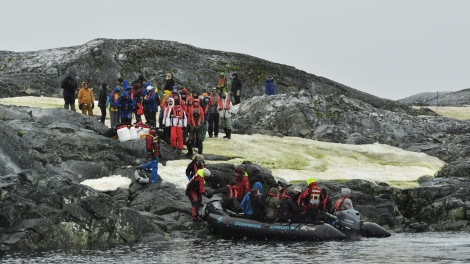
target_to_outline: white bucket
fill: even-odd
[[[132,125],[129,129],[131,138],[132,140],[136,139],[139,139],[140,138],[135,127],[133,126]]]
[[[139,129],[138,134],[139,138],[143,135],[148,135],[150,130],[150,128],[146,128],[142,127],[140,128]]]
[[[117,129],[117,134],[120,142],[123,142],[128,141],[132,139],[131,136],[130,130],[126,127],[128,126],[124,126]]]

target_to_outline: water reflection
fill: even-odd
[[[470,246],[469,233],[464,232],[456,233],[395,234],[388,238],[364,238],[359,241],[303,242],[259,241],[214,239],[208,240],[191,240],[164,242],[141,243],[105,249],[83,250],[60,250],[40,252],[6,252],[0,257],[1,263],[72,263],[76,264],[84,263],[224,263],[310,263],[314,261],[324,263],[428,263],[432,262],[455,263],[470,263]]]

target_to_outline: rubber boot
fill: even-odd
[[[227,139],[231,139],[231,129],[227,129],[226,139],[227,137]]]
[[[202,154],[203,150],[203,142],[202,141],[198,141],[197,143],[198,147],[197,145],[198,150],[198,154]]]

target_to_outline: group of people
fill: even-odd
[[[204,188],[205,180],[208,175],[207,171],[204,173],[205,166],[204,157],[196,154],[191,162],[187,166],[186,172],[189,182],[187,186],[186,193],[190,199],[192,206],[192,214],[193,220],[197,220],[199,216],[197,208],[202,205],[202,196],[204,195],[210,198],[215,194],[222,194],[222,207],[235,213],[241,213],[250,218],[262,221],[299,222],[315,222],[325,220],[325,212],[332,213],[338,212],[342,210],[353,208],[351,198],[351,191],[348,187],[341,190],[342,197],[333,205],[327,193],[326,189],[319,188],[315,178],[309,178],[307,181],[307,187],[302,191],[301,186],[296,186],[290,191],[286,182],[277,181],[277,188],[271,188],[266,196],[263,195],[263,184],[255,181],[251,189],[248,174],[241,166],[237,166],[234,171],[234,177],[228,185],[219,188],[213,191],[209,192]]]
[[[164,89],[160,92],[157,87],[144,80],[144,76],[140,75],[131,83],[125,79],[119,78],[115,86],[109,91],[110,87],[109,83],[103,83],[99,92],[98,105],[101,111],[101,120],[104,124],[108,110],[110,119],[110,127],[116,131],[118,125],[131,125],[134,121],[135,116],[135,124],[140,124],[144,115],[146,124],[152,127],[157,127],[163,130],[163,140],[174,148],[182,150],[186,144],[188,150],[187,157],[193,156],[193,148],[198,148],[198,154],[202,154],[205,135],[217,138],[221,128],[225,133],[225,138],[230,140],[232,128],[232,106],[240,103],[242,83],[236,72],[231,75],[232,79],[230,91],[226,91],[229,86],[224,72],[220,72],[217,86],[208,91],[201,94],[195,90],[190,91],[185,87],[178,88],[171,72],[166,74]],[[75,95],[77,88],[77,82],[72,75],[67,74],[61,84],[65,103],[63,108],[75,111]],[[83,114],[93,116],[94,102],[93,92],[86,82],[82,82],[82,86],[78,93],[78,99],[79,107]]]
[[[296,222],[300,221],[309,222],[325,221],[325,212],[333,213],[352,208],[352,202],[350,198],[351,192],[348,188],[341,189],[342,196],[333,206],[331,201],[328,196],[326,189],[319,188],[314,177],[307,180],[307,187],[302,191],[301,186],[296,186],[292,191],[288,190],[286,182],[278,181],[277,188],[271,188],[265,198],[262,193],[263,187],[260,182],[255,182],[252,189],[246,194],[241,202],[241,208],[244,214],[249,217],[258,220],[267,220],[285,222]]]

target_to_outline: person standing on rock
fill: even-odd
[[[75,112],[76,111],[75,104],[75,98],[77,87],[77,82],[74,77],[70,74],[66,74],[66,76],[61,83],[61,87],[63,90],[64,105],[64,109],[69,109]]]
[[[205,179],[211,176],[211,172],[206,168],[202,169],[199,169],[194,177],[190,181],[187,185],[185,194],[188,196],[191,202],[192,209],[191,212],[192,220],[195,221],[199,220],[198,208],[202,206],[202,195],[203,195],[209,198],[213,195],[206,193],[205,186]]]
[[[234,104],[232,105],[236,105],[240,103],[242,101],[240,100],[241,96],[242,83],[241,81],[238,77],[238,73],[234,72],[233,74],[232,72],[232,79],[230,96],[234,98]]]
[[[108,91],[109,86],[107,83],[103,83],[99,94],[98,105],[101,111],[101,115],[100,122],[104,124],[105,123],[106,115],[106,103],[108,95],[107,89]]]
[[[204,169],[205,167],[205,163],[204,156],[201,154],[195,154],[192,159],[192,160],[188,165],[185,173],[189,181],[194,177],[199,169]]]
[[[110,128],[115,130],[117,125],[120,121],[119,114],[119,110],[116,104],[116,102],[119,97],[121,93],[121,90],[117,85],[109,95],[107,101],[106,106],[109,110],[110,118]]]
[[[217,88],[212,88],[212,92],[209,96],[208,117],[209,115],[208,121],[209,125],[208,126],[208,132],[210,139],[211,137],[215,136],[216,139],[218,137],[219,129],[219,115],[218,108],[220,101],[220,97],[217,93]]]
[[[155,128],[151,128],[148,135],[146,135],[145,142],[148,155],[149,162],[145,164],[143,164],[137,167],[137,170],[146,170],[151,169],[151,183],[158,183],[159,179],[158,170],[158,165],[160,154],[159,138]]]
[[[202,154],[203,150],[203,144],[204,136],[203,138],[204,126],[204,112],[201,106],[199,106],[199,99],[194,99],[193,105],[189,108],[188,113],[188,136],[186,142],[188,153],[185,155],[189,157],[193,155],[193,147],[198,147],[198,154]]]
[[[158,111],[158,106],[157,102],[158,100],[158,96],[156,92],[155,94],[155,87],[148,85],[146,88],[146,93],[144,97],[143,98],[142,104],[144,108],[145,117],[147,122],[150,126],[157,127],[156,115]]]
[[[266,95],[275,95],[275,89],[274,80],[272,76],[268,76],[265,83],[265,91]]]
[[[82,87],[79,91],[78,95],[78,99],[79,109],[83,112],[81,113],[89,116],[93,116],[94,103],[94,99],[93,95],[92,88],[89,88],[87,82],[82,82]]]
[[[117,108],[118,107],[121,120],[121,123],[128,124],[130,125],[132,122],[132,115],[137,106],[136,101],[130,97],[129,93],[126,91],[124,91],[121,96],[117,99],[116,104]]]
[[[172,92],[173,90],[173,86],[175,86],[175,80],[174,82],[173,75],[171,73],[167,73],[165,80],[166,80],[164,88],[164,91],[168,91]]]
[[[226,92],[227,92],[227,79],[224,72],[221,72],[219,76],[219,79],[217,85],[217,90],[218,90],[220,95],[221,95]]]
[[[220,125],[224,130],[225,134],[224,138],[229,139],[231,139],[231,133],[232,125],[231,112],[232,104],[230,99],[226,92],[222,93],[222,98],[219,103],[219,108],[218,108],[220,120],[219,121]]]

